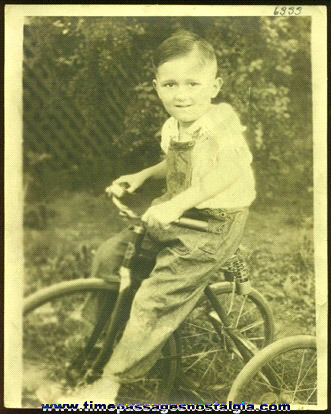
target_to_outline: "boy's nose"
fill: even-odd
[[[190,95],[188,89],[189,88],[182,87],[178,87],[176,91],[175,98],[176,100],[181,101],[186,100]]]

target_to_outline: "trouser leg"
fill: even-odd
[[[126,228],[103,243],[98,249],[93,260],[91,271],[91,278],[101,278],[106,281],[113,282],[120,282],[119,268],[122,264],[124,256],[128,243],[132,236],[132,229]],[[106,292],[92,293],[85,303],[81,314],[88,320],[93,323],[99,318],[101,311],[107,303],[111,306],[115,303],[115,298],[111,297],[115,294]],[[161,249],[161,245],[147,234],[144,238],[143,245],[145,253],[142,258],[136,261],[133,271],[144,277],[150,273],[154,265],[157,252]]]
[[[126,247],[131,236],[131,231],[127,228],[101,244],[101,245],[97,250],[92,262],[91,275],[92,278],[101,278],[107,281],[120,282],[119,272],[119,268],[123,260]],[[82,312],[83,317],[92,323],[94,323],[100,316],[100,312],[104,307],[106,303],[113,304],[115,299],[113,298],[111,293],[103,292],[90,294],[83,307]]]
[[[155,266],[149,278],[143,281],[133,301],[130,317],[121,339],[115,349],[109,362],[105,368],[105,372],[117,378],[120,383],[129,382],[145,375],[158,359],[163,345],[172,333],[185,319],[192,310],[201,296],[213,271],[232,256],[239,246],[247,214],[238,214],[226,233],[222,235],[222,240],[215,251],[211,252],[209,243],[204,243],[196,246],[190,251],[167,247],[158,254]]]
[[[91,271],[91,277],[101,278],[105,280],[119,280],[118,272],[120,266],[122,262],[126,247],[131,236],[132,232],[128,227],[106,241],[98,248],[93,260]]]

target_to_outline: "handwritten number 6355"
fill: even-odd
[[[278,15],[282,16],[287,15],[291,16],[292,15],[300,15],[302,11],[302,7],[284,7],[277,6],[274,11],[274,15]]]

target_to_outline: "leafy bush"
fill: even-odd
[[[65,194],[48,204],[30,203],[26,205],[24,241],[25,269],[25,283],[26,295],[42,287],[50,285],[63,280],[67,280],[89,276],[94,253],[98,246],[115,232],[119,231],[125,225],[119,219],[117,211],[108,198],[102,196],[96,197],[88,193],[81,193]]]

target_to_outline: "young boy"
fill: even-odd
[[[193,309],[208,283],[209,276],[235,253],[242,237],[249,206],[255,198],[254,179],[251,167],[252,156],[242,135],[244,129],[231,106],[227,104],[212,105],[212,100],[221,90],[222,80],[217,75],[217,63],[214,51],[210,44],[193,33],[183,31],[175,34],[163,42],[156,51],[154,57],[155,77],[153,84],[157,93],[170,117],[163,126],[161,146],[167,158],[158,164],[136,173],[120,177],[113,183],[128,183],[128,192],[133,192],[149,178],[166,178],[167,190],[163,196],[153,201],[152,205],[141,218],[147,225],[147,240],[155,249],[156,263],[149,277],[143,281],[134,299],[129,320],[122,337],[104,370],[103,378],[69,396],[71,401],[84,403],[88,398],[100,401],[114,402],[120,384],[144,376],[157,360],[163,344]],[[104,243],[97,252],[93,266],[92,276],[112,278],[121,263],[128,238],[128,229]],[[170,224],[188,211],[193,212],[200,218],[208,219],[220,234],[199,232],[178,227]]]

